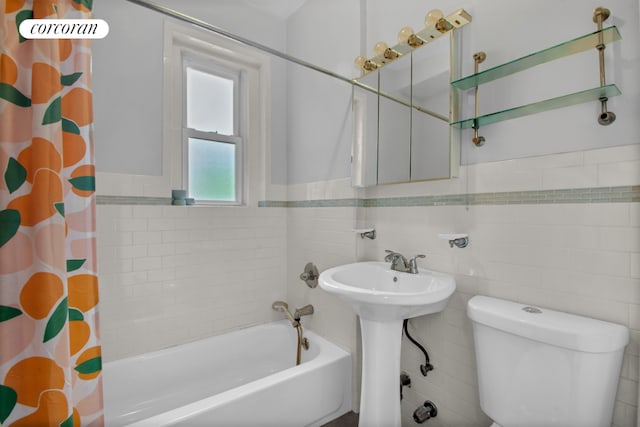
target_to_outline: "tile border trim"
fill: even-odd
[[[292,201],[268,200],[259,201],[258,207],[297,208],[340,207],[387,207],[438,206],[494,205],[529,204],[575,204],[598,203],[629,203],[640,202],[640,185],[626,186],[598,187],[586,188],[524,191],[480,193],[452,194],[429,196],[406,196],[400,197],[366,198],[321,199]],[[155,197],[115,196],[97,195],[95,204],[102,205],[171,205],[171,198]]]
[[[172,197],[149,197],[127,196],[96,195],[96,205],[101,205],[171,205]]]
[[[483,193],[454,194],[430,196],[417,196],[374,198],[326,199],[295,201],[263,201],[259,202],[259,207],[285,207],[289,208],[312,207],[380,207],[444,206],[489,205],[531,204],[574,204],[597,203],[625,203],[640,202],[640,185],[635,186],[624,186],[566,189],[523,191]]]

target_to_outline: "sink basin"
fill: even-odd
[[[319,284],[323,290],[349,302],[360,318],[362,342],[362,377],[359,427],[401,427],[401,418],[399,388],[400,360],[403,319],[442,311],[456,288],[455,281],[450,275],[423,269],[416,274],[392,271],[389,263],[377,262],[359,262],[336,267],[322,272],[319,277]]]
[[[421,269],[418,274],[414,274],[395,271],[390,269],[390,264],[382,262],[359,262],[336,267],[325,271],[320,274],[319,283],[322,289],[339,297],[351,303],[356,313],[361,317],[374,320],[400,320],[442,311],[456,288],[454,278],[447,274]]]

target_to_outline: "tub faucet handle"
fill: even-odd
[[[318,284],[319,273],[317,268],[311,261],[305,265],[303,273],[300,274],[300,279],[306,283],[309,288],[315,288]]]

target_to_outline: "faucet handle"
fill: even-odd
[[[385,249],[385,251],[387,254],[384,259],[387,262],[391,261],[393,258],[393,256],[397,254],[397,253],[398,252],[394,251],[388,249]]]
[[[415,274],[419,273],[418,272],[417,262],[417,258],[426,258],[426,255],[422,254],[418,254],[413,257],[409,260],[409,265],[410,273]]]

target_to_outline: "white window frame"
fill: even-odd
[[[245,74],[245,103],[247,107],[246,130],[244,137],[243,158],[243,206],[258,206],[258,201],[266,199],[267,192],[279,191],[270,183],[271,171],[271,59],[267,54],[191,25],[167,19],[164,23],[163,48],[163,69],[162,102],[162,130],[162,175],[143,175],[103,172],[97,172],[96,194],[100,196],[116,196],[170,199],[172,189],[182,189],[183,172],[182,167],[182,82],[181,55],[186,52],[205,54],[240,66]]]
[[[171,190],[182,188],[183,176],[182,163],[182,84],[182,55],[189,52],[208,55],[220,61],[239,66],[245,74],[245,89],[244,93],[247,112],[243,152],[243,203],[239,206],[258,206],[258,202],[266,198],[267,189],[273,187],[270,183],[271,169],[271,128],[270,124],[271,90],[271,63],[268,55],[215,34],[190,25],[165,19],[164,24],[163,59],[163,102],[162,123],[163,135],[162,148],[163,152],[162,171],[161,176],[107,173],[99,173],[98,195],[134,196],[133,197],[167,198],[171,196]]]
[[[220,205],[244,205],[244,200],[243,194],[245,173],[244,168],[244,135],[246,134],[245,125],[247,113],[247,108],[242,101],[248,99],[245,93],[245,73],[240,69],[231,69],[208,56],[200,55],[196,56],[192,53],[184,53],[181,58],[182,66],[182,188],[188,189],[189,181],[189,157],[188,153],[189,145],[189,138],[194,138],[231,144],[235,145],[235,200],[231,201],[225,200],[196,200],[197,204]],[[216,132],[207,132],[195,129],[189,128],[187,124],[187,67],[201,72],[232,80],[234,84],[233,103],[234,110],[233,115],[233,135],[227,135]]]

